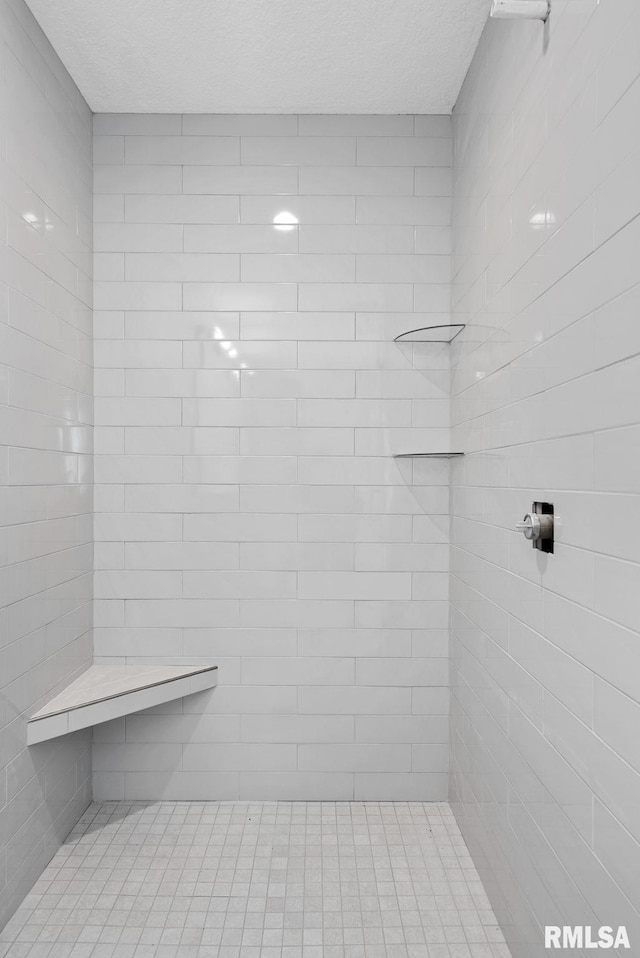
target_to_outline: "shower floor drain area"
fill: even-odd
[[[92,804],[0,935],[0,954],[7,958],[45,956],[49,958],[163,958],[510,958],[510,953],[451,810],[447,803],[309,802],[245,803],[225,802],[127,803]]]
[[[217,666],[203,665],[154,665],[117,666],[93,665],[67,686],[29,719],[27,727],[27,744],[32,745],[163,703],[214,687],[217,683]]]

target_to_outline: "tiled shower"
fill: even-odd
[[[640,876],[639,404],[640,14],[631,0],[552,0],[548,21],[488,19],[452,112],[94,112],[23,0],[0,1],[0,254],[0,728],[0,957],[34,958],[544,958],[548,927],[626,929],[616,954],[640,954]],[[540,551],[515,528],[524,515],[553,511],[553,541]],[[91,666],[104,678],[91,703],[57,698]],[[217,670],[215,679],[166,695],[177,670]],[[32,730],[44,714],[76,731],[35,736]],[[583,933],[564,953],[593,954]],[[134,690],[133,673],[157,676]]]
[[[166,715],[139,715],[101,726],[94,738],[94,794],[99,798],[384,799],[446,800],[448,756],[448,462],[394,461],[393,453],[449,449],[449,346],[397,346],[392,339],[409,328],[449,322],[451,130],[448,116],[100,116],[94,122],[95,201],[94,256],[96,574],[95,579],[95,656],[104,661],[215,660],[220,672],[216,693],[166,705]]]

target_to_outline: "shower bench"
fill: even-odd
[[[92,665],[31,717],[27,725],[27,744],[32,745],[195,693],[212,688],[217,684],[217,666],[203,665],[178,666],[172,665]]]

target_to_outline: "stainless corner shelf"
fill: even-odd
[[[393,459],[433,458],[448,459],[462,457],[466,454],[462,452],[454,452],[432,453],[414,452],[416,453],[410,453],[394,454]]]
[[[401,343],[451,343],[464,329],[466,324],[442,324],[432,326],[413,329],[400,334],[394,338],[394,342]]]

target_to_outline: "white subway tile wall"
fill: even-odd
[[[92,373],[91,369],[92,195],[91,113],[24,3],[0,3],[1,194],[0,271],[0,574],[0,922],[1,927],[49,861],[91,799],[90,736],[83,732],[32,748],[26,748],[26,719],[91,658],[92,484]]]
[[[449,321],[451,140],[449,117],[378,116],[97,116],[95,120],[96,602],[95,650],[98,661],[214,662],[220,666],[218,689],[99,727],[94,734],[94,794],[101,799],[318,799],[333,799],[444,800],[448,783],[448,464],[396,462],[392,453],[449,449],[449,346],[399,347],[392,337],[413,327]]]
[[[640,13],[632,0],[598,4],[595,0],[554,0],[546,37],[540,24],[489,21],[454,114],[454,319],[471,324],[453,346],[453,433],[455,445],[472,454],[453,466],[452,631],[452,794],[456,813],[516,958],[543,958],[543,925],[626,925],[635,951],[640,941],[640,753],[637,730],[640,720],[639,554],[638,363],[640,98]],[[535,499],[555,504],[557,545],[554,556],[537,553],[513,527]]]

